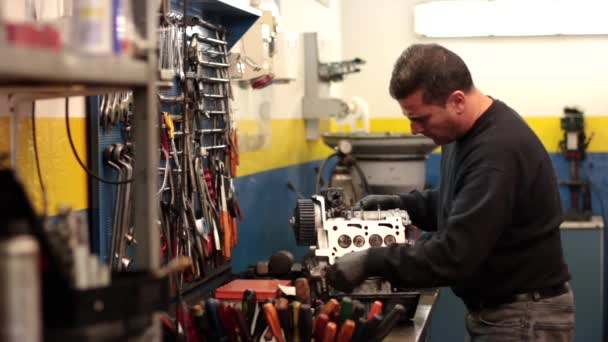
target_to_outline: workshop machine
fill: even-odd
[[[564,131],[564,139],[558,143],[563,154],[570,163],[570,179],[565,181],[560,182],[560,184],[568,186],[570,193],[570,209],[566,211],[565,219],[573,221],[585,221],[591,219],[591,200],[590,185],[588,181],[581,179],[579,172],[580,164],[586,157],[586,150],[593,137],[593,133],[587,140],[585,133],[584,126],[584,114],[580,109],[573,107],[565,107],[564,114],[560,121],[562,130]],[[582,196],[582,208],[581,205],[581,194]]]
[[[429,153],[437,146],[432,140],[424,136],[405,133],[393,133],[389,132],[377,133],[353,132],[349,133],[324,133],[322,137],[325,144],[336,151],[323,161],[319,170],[316,185],[316,194],[322,186],[321,177],[324,173],[327,166],[331,166],[329,179],[323,186],[328,187],[339,187],[344,189],[344,200],[347,205],[352,205],[366,194],[392,194],[424,189],[426,176],[425,163]],[[335,163],[329,162],[335,158]]]
[[[320,195],[298,200],[291,221],[297,244],[311,247],[311,255],[304,260],[302,267],[310,273],[311,292],[318,298],[339,297],[343,294],[333,289],[326,283],[324,271],[326,267],[333,264],[337,258],[349,253],[370,248],[386,246],[396,243],[414,245],[417,232],[410,219],[407,211],[398,209],[384,210],[356,210],[344,203],[344,191],[339,188],[327,188],[321,190]],[[361,285],[348,294],[351,298],[364,301],[384,300],[388,308],[400,303],[406,307],[407,317],[412,317],[419,298],[419,293],[408,289],[398,289],[384,279],[375,277],[368,279]]]

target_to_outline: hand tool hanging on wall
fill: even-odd
[[[181,255],[192,257],[192,268],[177,277],[176,288],[180,290],[184,281],[195,281],[212,273],[214,269],[225,264],[231,258],[231,250],[237,241],[237,219],[242,218],[233,183],[238,164],[238,147],[231,117],[230,102],[232,95],[228,70],[226,32],[223,28],[198,18],[178,13],[166,13],[162,18],[159,40],[160,55],[159,64],[162,79],[174,79],[174,87],[169,91],[161,91],[158,96],[160,107],[160,141],[161,165],[158,172],[162,183],[159,193],[161,213],[159,224],[165,263]]]

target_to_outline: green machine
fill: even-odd
[[[587,139],[585,134],[584,125],[584,114],[580,109],[573,107],[566,107],[561,121],[561,127],[564,132],[564,139],[558,143],[563,154],[570,163],[570,179],[565,181],[560,182],[560,184],[568,186],[570,193],[570,208],[566,211],[565,218],[568,221],[585,221],[591,219],[591,198],[589,182],[581,179],[579,170],[581,162],[586,158],[586,150],[593,136],[593,134]]]

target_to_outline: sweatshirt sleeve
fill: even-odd
[[[480,167],[470,171],[461,178],[462,187],[457,188],[446,222],[446,226],[438,232],[429,240],[410,246],[395,244],[390,246],[370,249],[365,267],[371,276],[382,276],[395,284],[406,287],[431,287],[452,285],[473,275],[481,265],[495,245],[500,235],[512,220],[512,210],[514,206],[515,187],[512,181],[503,171],[490,167]]]
[[[426,231],[437,231],[437,207],[438,189],[427,189],[429,190],[417,191],[417,190],[407,193],[399,194],[402,204],[402,208],[407,211],[413,224],[419,228]]]

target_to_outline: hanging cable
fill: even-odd
[[[355,158],[353,156],[352,163],[352,164],[358,174],[363,186],[364,190],[366,194],[371,194],[371,189],[363,172]]]
[[[340,153],[336,152],[330,155],[325,159],[324,159],[319,168],[317,175],[315,186],[315,194],[319,194],[320,190],[321,180],[322,174],[324,170],[326,164],[330,159],[339,155],[339,154]]]
[[[36,108],[35,101],[32,101],[31,116],[32,132],[32,136],[34,152],[39,182],[42,195],[43,207],[43,217],[45,220],[48,216],[48,199],[45,185],[43,181],[40,164],[38,147],[37,143],[36,124]]]
[[[103,183],[117,185],[129,183],[133,181],[133,178],[123,181],[113,181],[102,178],[89,170],[78,155],[78,154],[73,141],[69,123],[69,98],[65,97],[65,123],[69,142],[73,153],[76,159],[83,170],[91,177]]]

